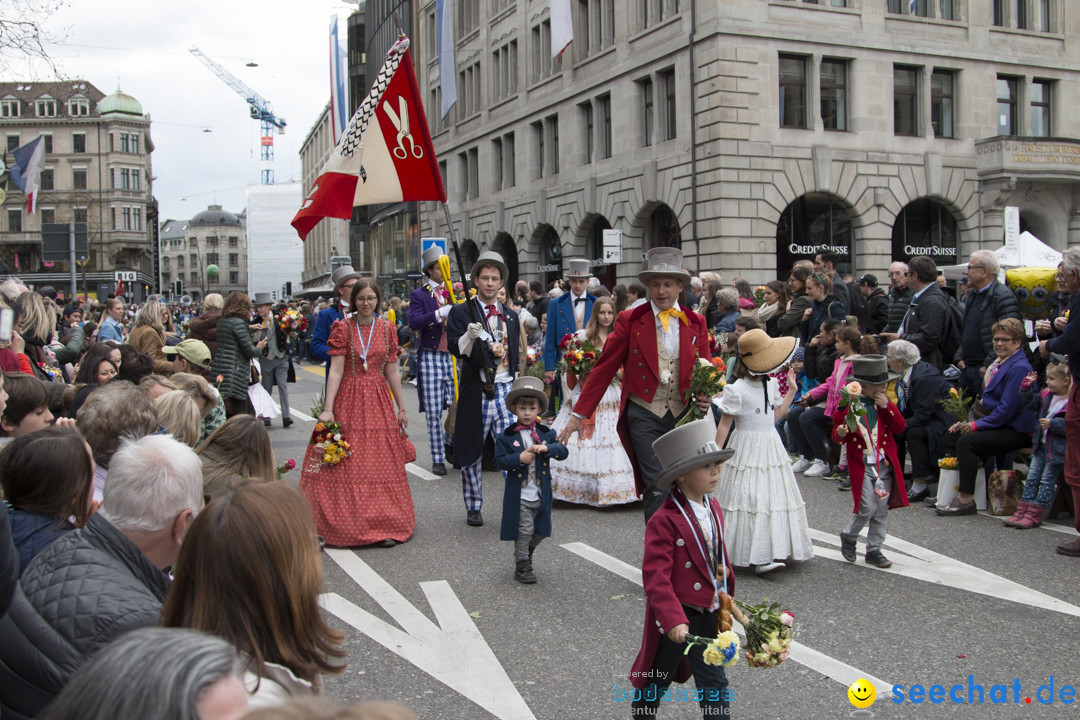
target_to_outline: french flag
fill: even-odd
[[[32,141],[13,150],[14,161],[10,170],[12,178],[18,188],[25,193],[27,201],[27,210],[31,215],[36,211],[37,197],[41,173],[44,168],[45,160],[45,147],[42,134]]]
[[[402,37],[388,52],[386,60],[366,98],[351,119],[347,128],[291,223],[303,240],[323,217],[350,219],[354,206],[411,201],[436,200],[446,203],[446,196],[412,64],[408,38]]]

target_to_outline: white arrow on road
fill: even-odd
[[[789,659],[812,669],[846,686],[850,685],[861,678],[873,684],[878,694],[884,697],[891,692],[892,684],[887,682],[796,641],[792,641]],[[643,586],[642,574],[640,569],[633,566],[586,544],[577,541],[560,545],[565,549],[638,585]],[[739,623],[733,620],[733,629],[745,638],[745,631]]]
[[[432,622],[352,551],[327,549],[326,553],[389,614],[401,625],[400,629],[380,619],[336,594],[330,593],[320,596],[321,605],[329,612],[502,720],[536,720],[534,716],[448,583],[444,581],[419,583],[440,625]]]

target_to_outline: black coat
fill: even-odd
[[[875,288],[866,300],[866,307],[860,318],[860,327],[863,333],[876,335],[884,332],[889,320],[889,301],[883,290]]]
[[[156,625],[170,584],[169,576],[151,563],[141,551],[100,513],[95,513],[84,527],[57,540],[34,559],[22,575],[8,613],[0,622],[0,711],[4,720],[36,717],[59,692],[79,666],[110,641],[131,630]]]
[[[0,618],[6,613],[11,601],[18,582],[20,564],[18,555],[13,545],[7,507],[5,503],[0,502]]]
[[[459,374],[459,392],[454,431],[454,466],[460,468],[469,465],[482,456],[484,442],[482,412],[484,367],[495,367],[495,360],[485,342],[479,339],[474,342],[468,355],[462,356],[459,350],[459,341],[474,320],[469,308],[470,303],[477,308],[481,317],[485,313],[479,301],[473,300],[453,306],[447,318],[446,327],[448,348],[454,356],[463,359],[462,370]],[[505,342],[510,372],[514,374],[518,366],[519,331],[520,325],[517,314],[500,302],[499,307],[505,321],[507,337]]]
[[[951,320],[949,315],[952,311],[947,297],[936,283],[930,283],[920,297],[910,303],[910,310],[904,321],[904,332],[900,333],[900,338],[911,342],[917,346],[923,359],[942,371],[947,364],[943,358],[941,347],[946,338]]]
[[[899,292],[892,290],[887,294],[888,302],[888,320],[883,332],[891,333],[895,333],[899,332],[900,325],[910,305],[913,294],[912,289],[906,286]]]
[[[926,427],[931,459],[939,457],[943,449],[942,439],[947,429],[955,420],[948,415],[939,401],[947,395],[952,387],[941,371],[926,361],[922,360],[911,368],[907,398],[907,403],[902,413],[907,422],[907,427]]]
[[[996,358],[992,343],[992,326],[1001,320],[1008,318],[1015,318],[1022,321],[1022,317],[1019,304],[1014,294],[1007,286],[1002,284],[995,279],[984,291],[983,307],[980,316],[978,336],[982,339],[984,359],[982,363],[984,367],[989,366]],[[964,296],[963,311],[966,320],[967,308],[971,307],[976,291],[972,289]],[[952,360],[957,361],[962,360],[962,346]]]

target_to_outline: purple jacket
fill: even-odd
[[[1020,390],[1023,380],[1032,369],[1023,350],[1019,350],[1002,363],[991,380],[985,385],[982,397],[982,402],[988,414],[975,422],[976,430],[1000,428],[1009,428],[1021,433],[1033,433],[1037,426],[1037,418],[1035,412],[1025,408],[1021,401]]]
[[[409,311],[409,325],[411,329],[420,333],[420,339],[418,351],[433,350],[437,348],[443,332],[443,325],[436,313],[439,307],[438,301],[434,298],[430,290],[430,286],[426,280],[424,285],[410,292]]]

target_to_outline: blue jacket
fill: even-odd
[[[722,315],[714,326],[714,332],[719,333],[733,333],[735,329],[735,322],[742,314],[737,310],[734,310]]]
[[[1041,428],[1037,429],[1033,439],[1033,454],[1039,451],[1041,447],[1046,447],[1046,461],[1056,464],[1065,462],[1066,446],[1066,432],[1065,428],[1066,406],[1062,406],[1059,412],[1052,417],[1050,423],[1046,437],[1047,442],[1043,443]],[[1044,390],[1039,394],[1037,385],[1033,384],[1020,390],[1020,400],[1028,410],[1036,411],[1040,419],[1048,416],[1052,395],[1049,390]]]
[[[344,313],[340,307],[340,303],[335,299],[334,305],[319,312],[317,316],[309,345],[310,355],[315,359],[326,364],[328,371],[330,358],[328,344],[332,325],[336,321],[345,319]]]
[[[20,575],[35,556],[50,545],[57,539],[74,529],[67,521],[60,521],[12,508],[9,513],[9,519],[13,543],[19,555],[19,571]]]
[[[1069,304],[1069,319],[1061,335],[1049,340],[1046,347],[1051,352],[1067,355],[1069,369],[1075,383],[1080,381],[1080,293],[1077,293],[1071,300]]]
[[[528,466],[520,463],[520,454],[525,450],[519,432],[513,431],[514,423],[496,438],[494,463],[498,468],[506,471],[500,539],[510,541],[517,540],[522,483],[528,478]],[[541,491],[541,506],[536,517],[534,533],[547,538],[551,533],[552,492],[551,487],[550,460],[565,460],[569,454],[566,446],[557,442],[557,434],[548,427],[537,424],[537,431],[542,443],[548,446],[548,454],[537,454],[534,462]]]
[[[1004,362],[984,389],[981,401],[989,415],[975,422],[977,430],[1001,428],[1009,428],[1021,433],[1033,433],[1037,426],[1037,420],[1034,411],[1025,408],[1021,401],[1019,391],[1024,379],[1032,370],[1023,350],[1019,350]]]
[[[413,290],[409,297],[409,307],[408,322],[411,329],[420,333],[418,351],[433,350],[437,349],[440,340],[444,331],[443,324],[436,314],[440,305],[432,294],[429,284],[426,280],[422,286]]]
[[[123,343],[122,326],[110,317],[105,317],[97,332],[97,341],[102,342],[110,340]]]
[[[557,362],[561,359],[561,351],[558,346],[567,334],[573,334],[577,329],[573,309],[573,294],[568,292],[561,295],[550,302],[547,309],[547,327],[543,359],[545,371],[554,370]],[[586,293],[585,299],[584,322],[588,322],[596,296]]]

